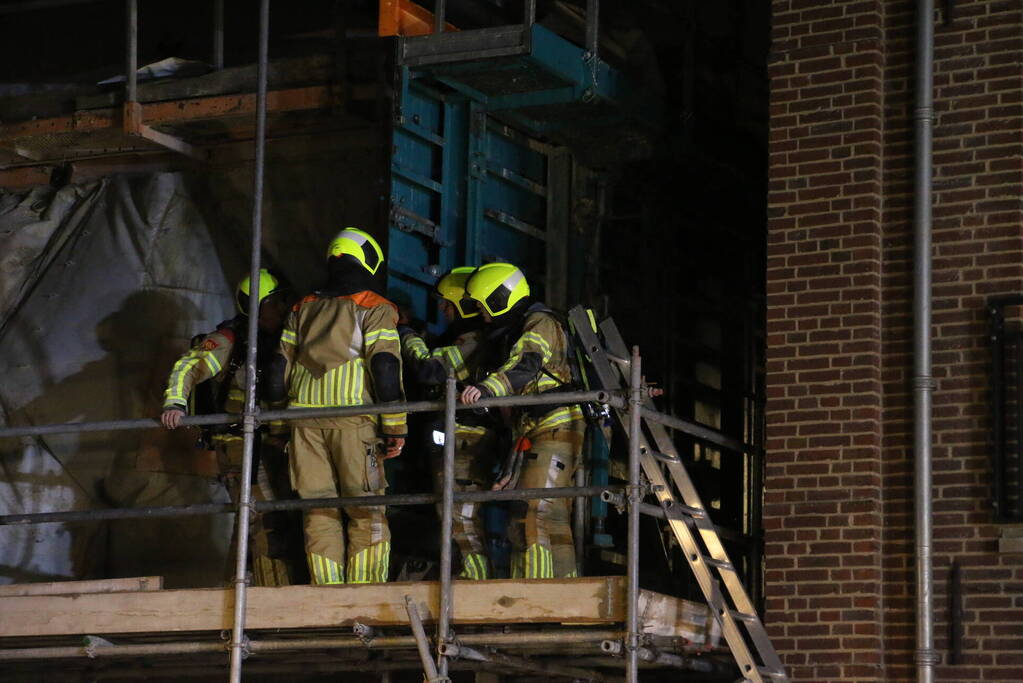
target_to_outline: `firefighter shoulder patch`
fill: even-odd
[[[217,342],[213,339],[207,338],[202,344],[200,348],[204,351],[210,351],[215,350],[219,346]]]

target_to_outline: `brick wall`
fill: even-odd
[[[833,3],[825,0],[773,0],[768,265],[768,449],[765,506],[768,629],[795,679],[819,681],[913,681],[914,617],[912,502],[911,214],[914,3],[889,0]],[[1018,1],[957,0],[953,25],[937,27],[934,244],[935,503],[936,637],[938,649],[947,657],[947,569],[953,557],[962,564],[967,617],[963,665],[939,667],[937,680],[1023,680],[1023,555],[999,555],[989,506],[988,375],[985,300],[993,294],[1023,292],[1023,217],[1021,209],[1023,9]]]

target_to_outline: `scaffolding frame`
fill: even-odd
[[[0,525],[187,516],[235,512],[237,525],[232,630],[227,648],[230,653],[229,682],[240,683],[244,658],[253,653],[298,649],[353,647],[350,640],[306,638],[252,642],[245,635],[250,520],[255,512],[333,506],[419,505],[441,503],[440,607],[433,657],[416,634],[417,616],[412,605],[408,613],[413,636],[373,637],[374,648],[417,648],[430,683],[446,681],[451,657],[592,681],[608,680],[602,673],[474,650],[470,645],[484,646],[580,643],[599,643],[604,654],[623,655],[627,683],[637,683],[639,661],[678,668],[709,672],[718,668],[711,662],[659,652],[639,633],[639,514],[663,518],[663,510],[642,502],[646,491],[640,472],[640,422],[646,418],[702,440],[733,448],[735,441],[709,428],[643,407],[646,390],[641,373],[638,347],[633,347],[629,391],[583,391],[483,399],[471,406],[458,404],[455,378],[448,377],[443,401],[396,402],[343,407],[261,411],[256,401],[258,297],[249,297],[244,412],[184,417],[181,426],[241,424],[243,437],[241,488],[238,503],[38,513],[0,516]],[[628,480],[622,500],[627,508],[626,630],[576,631],[463,635],[456,641],[450,626],[454,594],[451,572],[453,509],[454,502],[622,496],[623,486],[590,486],[463,493],[454,491],[454,436],[457,411],[485,407],[514,407],[579,403],[594,402],[629,410]],[[444,414],[443,484],[441,493],[253,502],[251,488],[256,429],[264,422],[405,412],[440,411]],[[262,214],[266,142],[269,0],[260,0],[255,147],[249,280],[257,282],[261,266]],[[126,0],[126,73],[123,109],[125,131],[186,155],[193,155],[190,145],[143,125],[137,100],[138,0]],[[43,653],[52,656],[141,656],[221,652],[224,644],[196,642],[117,645],[98,639],[82,648],[55,647],[12,650],[3,659],[34,659]],[[75,433],[124,431],[160,428],[156,418],[68,423],[0,428],[0,439]],[[214,64],[222,69],[224,21],[222,0],[216,0],[214,7]],[[598,0],[588,0],[587,47],[596,55]],[[444,31],[444,0],[440,0],[436,17],[438,33]],[[529,17],[535,4],[526,3]]]

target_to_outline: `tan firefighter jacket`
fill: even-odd
[[[396,329],[397,308],[386,299],[368,290],[349,295],[335,296],[312,294],[299,301],[290,313],[281,336],[281,351],[287,362],[288,407],[293,408],[351,406],[404,399],[401,383],[401,359],[400,340]],[[380,414],[378,422],[382,434],[388,436],[406,436],[406,413]]]

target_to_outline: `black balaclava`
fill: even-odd
[[[326,285],[320,290],[320,294],[331,296],[341,296],[353,294],[363,291],[371,291],[384,297],[383,289],[380,285],[380,280],[377,276],[372,274],[354,257],[348,254],[342,254],[341,256],[329,258],[327,262],[328,277]]]

